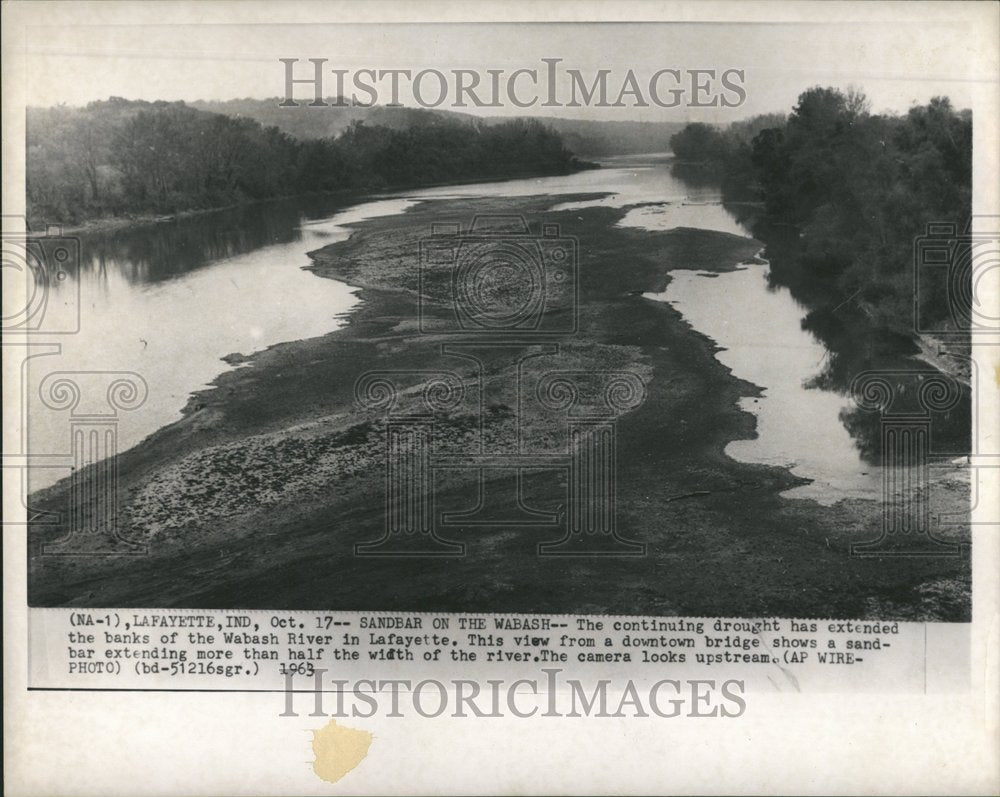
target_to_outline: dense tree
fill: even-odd
[[[963,227],[971,213],[971,113],[955,111],[947,98],[937,98],[902,115],[871,115],[866,97],[859,92],[816,87],[803,92],[788,119],[765,117],[721,129],[692,124],[671,140],[677,158],[706,162],[706,167],[725,179],[727,188],[758,196],[764,209],[759,226],[772,254],[772,268],[783,281],[808,281],[812,287],[811,304],[836,306],[851,297],[875,322],[901,331],[913,329],[914,238],[924,232],[929,222],[947,221]],[[923,318],[945,323],[950,313],[949,303],[968,297],[947,295],[940,286],[921,292]],[[776,234],[775,230],[789,228],[795,232]]]
[[[715,164],[726,157],[729,144],[721,130],[713,126],[702,123],[693,123],[688,125],[681,131],[673,135],[670,140],[671,149],[677,158],[688,161]]]
[[[167,213],[224,206],[244,201],[316,191],[366,190],[534,174],[563,174],[583,166],[565,147],[559,135],[536,121],[517,120],[491,125],[424,114],[415,116],[411,127],[388,127],[355,120],[338,136],[300,141],[274,127],[265,127],[250,118],[228,116],[195,109],[181,102],[135,102],[114,98],[79,108],[29,109],[27,144],[27,195],[30,221],[72,223],[121,214]]]

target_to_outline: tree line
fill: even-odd
[[[317,191],[362,191],[528,175],[564,174],[588,166],[573,157],[558,134],[536,121],[519,119],[493,125],[431,117],[425,123],[400,130],[356,121],[336,137],[301,140],[251,119],[200,111],[181,102],[145,102],[113,98],[82,107],[29,108],[27,116],[27,198],[29,223],[80,223],[96,218],[173,213]]]
[[[972,112],[955,110],[947,98],[938,97],[901,115],[871,113],[867,99],[860,92],[817,87],[802,93],[789,116],[765,116],[721,128],[693,123],[670,139],[676,158],[723,181],[724,195],[731,200],[757,200],[753,233],[767,243],[773,272],[786,283],[797,284],[813,306],[834,306],[850,300],[876,323],[900,332],[912,331],[914,291],[914,240],[929,223],[947,221],[963,227],[971,215]],[[946,283],[939,282],[920,286],[921,318],[947,326],[956,302],[968,301],[968,291],[949,295]]]

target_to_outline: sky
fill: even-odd
[[[982,59],[968,58],[968,46],[975,34],[968,21],[890,22],[818,24],[645,23],[383,24],[287,24],[37,25],[29,29],[24,46],[28,76],[26,90],[28,105],[79,105],[114,95],[134,99],[186,100],[275,97],[284,92],[284,58],[326,58],[329,69],[473,69],[485,74],[486,69],[544,68],[541,58],[562,58],[560,69],[575,68],[590,80],[599,68],[610,69],[609,84],[617,88],[630,68],[643,84],[659,69],[744,69],[745,103],[733,108],[535,107],[466,108],[466,112],[494,115],[529,115],[618,120],[727,122],[759,113],[790,110],[800,92],[813,85],[862,88],[874,111],[903,111],[936,95],[948,95],[957,107],[970,106],[976,89],[996,79],[996,69],[984,69]],[[405,89],[400,95],[403,104],[413,104]],[[388,102],[386,82],[380,102]]]

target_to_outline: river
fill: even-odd
[[[309,274],[307,252],[349,236],[349,223],[403,212],[416,201],[445,197],[609,193],[602,198],[570,203],[554,201],[553,209],[566,210],[589,205],[632,206],[621,225],[654,230],[685,226],[748,236],[747,230],[724,208],[717,188],[686,183],[671,174],[669,160],[659,155],[608,160],[602,169],[562,176],[426,189],[345,205],[343,200],[313,198],[265,203],[81,238],[82,261],[62,283],[53,283],[51,299],[59,303],[80,301],[81,331],[65,339],[59,354],[35,360],[29,378],[29,446],[32,453],[65,454],[69,436],[66,416],[49,410],[37,401],[37,381],[49,370],[135,371],[148,383],[148,399],[142,407],[119,418],[119,450],[130,448],[154,431],[178,419],[191,393],[207,386],[227,368],[242,367],[236,357],[230,364],[220,359],[234,353],[247,355],[278,343],[322,335],[338,328],[359,300],[350,285]],[[785,289],[767,286],[767,266],[757,264],[709,278],[697,272],[675,271],[666,292],[647,298],[672,303],[696,329],[714,339],[724,349],[717,356],[735,375],[762,387],[763,395],[743,400],[743,407],[757,416],[758,438],[731,443],[726,452],[738,460],[787,466],[813,482],[790,492],[826,503],[845,497],[875,497],[879,488],[878,468],[865,462],[840,417],[849,402],[840,393],[805,386],[820,370],[828,351],[800,325],[805,311]],[[62,468],[48,468],[31,473],[31,490],[49,485],[69,472]]]

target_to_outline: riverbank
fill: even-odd
[[[180,220],[200,217],[235,209],[276,202],[314,197],[341,200],[346,205],[398,195],[403,192],[443,187],[467,185],[471,183],[500,183],[512,180],[548,177],[554,174],[543,172],[521,172],[508,175],[427,183],[402,184],[391,186],[384,186],[373,192],[367,189],[348,189],[341,191],[310,192],[256,199],[205,208],[191,209],[169,213],[152,213],[93,218],[77,224],[60,224],[61,235],[84,235],[106,233],[172,223]],[[601,164],[577,159],[575,168],[561,175],[602,168]]]
[[[344,328],[325,336],[271,347],[191,398],[183,418],[119,457],[122,533],[150,546],[144,557],[31,557],[29,587],[31,605],[147,606],[569,612],[967,620],[970,571],[967,559],[860,559],[849,556],[849,544],[877,536],[883,511],[875,501],[843,501],[831,507],[781,498],[778,494],[801,481],[783,469],[735,462],[723,453],[728,442],[753,436],[753,416],[738,409],[739,398],[758,394],[756,386],[736,379],[716,360],[714,343],[692,329],[673,307],[641,296],[664,291],[673,269],[724,272],[755,256],[759,241],[691,228],[653,232],[616,226],[631,208],[588,207],[552,213],[553,203],[587,200],[587,195],[422,201],[402,215],[365,220],[349,239],[313,252],[313,271],[361,287],[361,302]],[[380,539],[384,532],[384,420],[381,413],[358,411],[353,385],[366,372],[441,369],[440,337],[420,332],[417,297],[419,243],[436,223],[498,213],[526,215],[536,233],[544,222],[577,239],[579,250],[579,331],[553,359],[536,358],[528,377],[545,368],[587,373],[628,370],[647,385],[643,403],[618,417],[617,523],[620,536],[647,545],[645,558],[561,558],[537,555],[537,543],[559,541],[565,534],[564,520],[549,527],[519,528],[503,522],[451,526],[440,535],[467,545],[466,556],[452,559],[379,559],[354,556],[354,545]],[[566,500],[565,478],[559,471],[533,471],[525,477],[523,498],[528,506],[559,517]],[[478,480],[458,472],[437,485],[438,509],[457,511],[477,506]],[[468,408],[449,411],[443,419],[443,446],[462,446],[476,427]],[[558,425],[542,412],[528,413],[522,420],[529,440],[558,446]],[[490,476],[483,512],[504,517],[511,486],[501,472]],[[486,415],[485,438],[502,439],[513,423],[510,408],[498,402]],[[33,496],[33,508],[54,510],[66,506],[66,481]],[[499,388],[511,363],[498,353],[485,358],[483,379]],[[468,360],[446,363],[471,390],[479,376]],[[58,536],[60,528],[31,527],[31,546]],[[419,399],[415,391],[403,391],[401,411]],[[958,487],[951,494],[957,507],[968,501]]]
[[[94,234],[115,232],[173,223],[179,220],[195,218],[247,206],[269,202],[290,197],[279,197],[263,200],[258,200],[199,209],[186,210],[168,214],[138,214],[123,216],[100,217],[69,225],[60,225],[61,234],[85,236]]]

